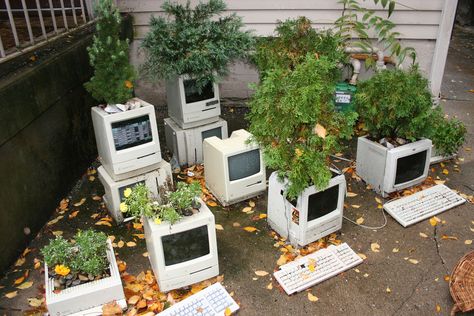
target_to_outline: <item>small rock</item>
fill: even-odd
[[[70,287],[73,281],[71,280],[67,280],[65,284],[66,287]]]
[[[61,285],[58,279],[55,279],[54,282],[54,288],[57,289],[61,287]]]
[[[79,279],[77,279],[72,282],[72,286],[76,286],[80,284],[81,282],[81,280]]]
[[[66,279],[64,277],[60,277],[62,278],[59,278],[59,282],[62,286],[63,285],[66,283]]]
[[[88,278],[90,281],[94,280],[94,277],[91,273],[90,275],[89,273]]]
[[[78,277],[80,281],[88,281],[89,279],[87,276],[80,274],[79,273]]]

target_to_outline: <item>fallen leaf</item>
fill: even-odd
[[[255,270],[255,274],[258,276],[262,276],[261,277],[268,275],[268,272],[261,270],[257,270],[256,272]]]
[[[35,298],[27,298],[29,306],[34,307],[39,307],[43,304],[44,300],[42,297],[41,299]]]
[[[273,289],[273,285],[271,281],[267,286],[266,288],[269,290],[272,290]]]
[[[319,299],[318,297],[314,295],[310,292],[309,291],[307,296],[309,301],[313,302],[317,302]]]
[[[92,219],[95,219],[101,215],[97,213],[95,213],[90,216]]]
[[[99,196],[95,195],[91,198],[95,201],[99,201],[103,199]]]
[[[16,295],[17,297],[18,291],[11,291],[13,292],[6,293],[4,296],[10,299],[15,297]]]
[[[33,282],[31,281],[27,281],[29,282],[25,282],[18,286],[17,287],[17,288],[22,290],[25,289],[30,288],[33,284]]]
[[[140,300],[140,296],[138,295],[134,295],[130,297],[127,302],[128,302],[129,305],[134,305]]]
[[[21,266],[25,263],[26,259],[27,258],[22,257],[18,258],[14,265],[18,267]]]
[[[277,265],[280,266],[286,263],[287,263],[288,260],[285,254],[282,254],[277,261]]]
[[[92,182],[93,181],[95,180],[95,177],[91,175],[92,176],[89,176],[88,180]]]
[[[117,244],[118,247],[121,248],[123,247],[125,243],[123,242],[125,241],[120,240]]]
[[[136,243],[132,241],[130,241],[126,243],[127,247],[135,247],[136,245]]]
[[[145,252],[141,255],[144,257],[148,257],[149,255],[149,253],[147,252]]]
[[[141,230],[143,228],[143,224],[136,222],[133,223],[133,228],[139,230]]]
[[[121,306],[115,301],[112,301],[102,306],[102,316],[111,316],[122,315],[123,313]]]
[[[429,236],[427,234],[420,232],[419,234],[422,238],[426,238]]]
[[[380,245],[377,243],[371,243],[371,250],[374,252],[380,252]]]
[[[233,227],[240,227],[241,226],[240,223],[236,222],[234,222],[233,225]]]
[[[450,174],[449,173],[449,171],[447,169],[443,169],[442,173],[446,175]]]
[[[52,220],[47,223],[48,226],[54,225],[55,224],[64,217],[61,215]]]
[[[436,304],[436,312],[439,313],[441,312],[441,308],[439,304]]]
[[[358,209],[362,206],[359,205],[351,205],[351,207]]]
[[[433,227],[437,225],[438,221],[435,221],[437,220],[433,217],[434,218],[430,218],[429,223],[430,221],[431,226],[433,226]]]
[[[63,211],[67,209],[68,207],[69,201],[70,200],[65,198],[61,200],[59,205],[59,209]]]
[[[392,251],[394,253],[398,253],[399,252],[399,248],[393,248]]]
[[[420,262],[418,260],[414,259],[409,259],[408,261],[413,264],[417,264]]]
[[[63,231],[57,230],[59,231],[52,231],[52,233],[53,235],[59,237],[57,236],[62,236],[63,235]]]
[[[465,240],[464,244],[469,245],[471,245],[473,241],[471,240]]]
[[[71,219],[76,217],[79,212],[80,211],[76,210],[72,212],[70,213],[72,214],[69,214],[68,218]]]
[[[443,234],[441,237],[443,240],[457,240],[459,239],[455,236],[451,236]]]
[[[267,218],[267,214],[261,213],[260,213],[258,217],[260,218],[258,219],[263,219]]]
[[[445,281],[448,282],[450,281],[450,276],[449,275],[445,275],[444,278]]]
[[[217,205],[218,204],[214,201],[211,200],[207,201],[207,205],[212,207],[216,207]]]
[[[252,211],[252,207],[248,207],[250,206],[244,208],[243,207],[242,212],[247,213],[251,212]]]
[[[317,123],[314,128],[314,134],[315,134],[324,139],[326,136],[327,131],[326,130],[323,126],[318,123]]]
[[[220,224],[215,224],[216,231],[217,230],[224,230],[223,226]]]
[[[367,257],[366,255],[362,253],[358,253],[358,256],[362,259],[364,260],[368,258]]]
[[[348,197],[354,197],[358,195],[357,193],[351,192],[347,192],[346,195]]]
[[[225,313],[225,316],[230,316],[232,313],[231,309],[228,307],[225,309],[224,315]]]
[[[112,225],[109,221],[101,220],[97,222],[96,221],[95,225],[103,225],[111,227]]]
[[[443,180],[434,180],[435,184],[440,185],[445,183],[447,181]]]
[[[367,274],[366,272],[363,276],[366,278],[369,276],[368,272]]]
[[[387,293],[391,293],[391,289],[388,287],[387,286],[386,291]]]
[[[356,222],[359,226],[360,225],[364,222],[364,218],[362,217],[361,217],[357,219]]]
[[[380,198],[376,197],[375,196],[375,200],[378,204],[382,204],[382,200]]]
[[[35,258],[34,259],[34,269],[39,269],[41,266],[41,261],[39,259]]]
[[[243,228],[245,231],[249,232],[253,232],[258,231],[258,229],[254,227],[250,226],[247,226]]]
[[[253,208],[254,206],[255,208],[255,202],[253,201],[249,201],[249,206]]]
[[[131,234],[134,236],[140,239],[144,239],[145,237],[145,235],[143,234]]]
[[[86,200],[86,198],[82,198],[80,201],[73,204],[75,207],[81,206]]]
[[[474,232],[474,228],[470,227],[469,227],[472,232]]]

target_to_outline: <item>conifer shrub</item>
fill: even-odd
[[[359,83],[358,90],[355,96],[355,104],[357,112],[371,138],[377,141],[382,138],[392,139],[401,138],[410,141],[415,141],[422,138],[431,138],[439,154],[448,155],[455,153],[464,142],[465,128],[461,122],[455,119],[447,120],[439,107],[433,107],[432,98],[427,79],[423,77],[416,65],[407,70],[393,69],[380,71],[366,81]]]
[[[126,103],[133,95],[133,83],[135,76],[135,72],[132,66],[129,62],[128,50],[129,46],[128,40],[123,40],[119,39],[121,20],[120,13],[113,3],[113,0],[99,0],[97,6],[96,11],[97,17],[96,32],[93,38],[93,43],[88,49],[90,65],[94,68],[94,74],[90,81],[84,84],[86,88],[97,101],[109,104]]]
[[[199,91],[210,82],[215,82],[218,78],[227,74],[229,62],[235,59],[246,57],[249,51],[253,46],[253,38],[250,32],[240,30],[243,26],[242,19],[235,14],[220,16],[226,8],[224,0],[209,0],[208,2],[200,3],[192,8],[189,1],[184,5],[166,0],[162,8],[169,17],[168,18],[152,16],[150,22],[150,31],[146,35],[142,45],[146,52],[146,60],[142,68],[143,73],[154,80],[161,79],[169,79],[175,76],[187,74],[196,81],[196,87]]]
[[[258,86],[249,104],[250,112],[247,117],[250,122],[250,131],[253,135],[253,139],[262,147],[265,161],[268,167],[277,170],[280,178],[285,177],[289,180],[287,196],[294,199],[305,189],[312,184],[321,190],[326,187],[331,177],[329,155],[339,151],[341,140],[350,138],[356,117],[355,113],[342,114],[334,111],[333,97],[336,83],[340,77],[338,66],[339,60],[331,57],[312,53],[308,53],[303,60],[294,64],[294,69],[290,69],[285,66],[267,70],[265,77]]]

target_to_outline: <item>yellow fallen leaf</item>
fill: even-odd
[[[266,288],[269,290],[272,290],[273,289],[273,285],[271,281],[267,286]]]
[[[280,266],[286,263],[287,263],[288,260],[285,254],[282,254],[277,261],[277,265]]]
[[[76,210],[70,213],[68,217],[69,217],[69,219],[75,218],[79,212],[80,211]]]
[[[99,221],[94,224],[97,225],[103,225],[111,227],[112,225],[110,222],[102,220]]]
[[[41,266],[41,261],[39,259],[35,258],[34,259],[34,269],[39,269]]]
[[[59,231],[52,231],[52,234],[55,236],[62,236],[63,235],[63,231],[57,230]]]
[[[357,193],[351,192],[347,192],[346,195],[348,197],[354,197],[358,195]]]
[[[73,205],[76,207],[80,206],[85,203],[86,199],[87,198],[83,198],[78,202],[74,203]]]
[[[144,225],[138,222],[134,222],[133,224],[133,228],[138,230],[142,229],[143,226]]]
[[[145,252],[141,255],[144,257],[148,257],[149,255],[149,253],[147,252]]]
[[[420,232],[419,234],[422,238],[426,238],[429,236],[427,234]]]
[[[253,201],[249,201],[249,205],[251,208],[255,207],[255,202]]]
[[[224,230],[223,226],[220,224],[215,224],[216,231],[217,230]]]
[[[120,240],[117,244],[118,247],[121,248],[123,247],[125,243],[123,242],[125,241]]]
[[[241,226],[240,223],[236,222],[234,222],[233,225],[233,227],[240,227]]]
[[[47,223],[48,226],[54,225],[55,224],[64,217],[61,215],[52,220]]]
[[[31,281],[27,281],[29,282],[25,282],[18,286],[17,287],[17,288],[22,290],[25,289],[30,288],[33,284],[33,282]]]
[[[95,195],[91,198],[95,201],[99,201],[103,199],[99,196]]]
[[[356,223],[360,225],[364,222],[364,219],[365,218],[361,217],[357,219],[356,222]]]
[[[414,259],[409,259],[408,261],[413,264],[417,264],[420,262],[418,260]]]
[[[217,205],[218,204],[214,201],[210,200],[206,202],[207,205],[212,207],[216,207]]]
[[[393,248],[392,251],[394,253],[398,253],[399,252],[399,248]]]
[[[472,232],[474,232],[474,228],[470,227],[469,227]]]
[[[140,296],[138,295],[134,295],[130,297],[127,302],[128,302],[129,305],[133,305],[137,304],[140,299]]]
[[[136,243],[132,241],[130,241],[126,243],[127,247],[135,247],[136,245]]]
[[[248,207],[250,206],[244,208],[243,207],[242,212],[247,213],[251,212],[252,211],[252,207]]]
[[[375,196],[375,200],[378,204],[382,204],[382,200],[380,198],[376,197]]]
[[[301,157],[303,154],[303,150],[299,149],[301,148],[296,148],[295,151],[295,153],[297,157]]]
[[[391,293],[391,289],[388,287],[387,286],[386,291],[387,293]]]
[[[362,259],[364,260],[368,258],[367,257],[366,255],[362,253],[358,253],[358,256]]]
[[[473,241],[471,240],[465,240],[464,244],[469,245],[471,245]]]
[[[308,292],[308,300],[312,302],[316,302],[320,299],[318,297],[314,295],[310,292]]]
[[[449,171],[447,169],[443,169],[442,173],[446,175],[450,174],[449,173]]]
[[[315,270],[315,265],[314,264],[310,264],[308,265],[308,269],[310,272],[314,272]]]
[[[31,298],[27,298],[29,306],[34,307],[39,307],[43,304],[44,300],[45,299]]]
[[[362,206],[359,205],[351,205],[351,207],[358,209]]]
[[[432,227],[433,225],[433,227],[437,225],[437,223],[438,223],[434,217],[432,219],[431,217],[429,221],[431,225]]]
[[[314,133],[315,134],[324,139],[326,136],[326,130],[323,126],[318,123],[319,124],[316,124],[313,131]]]
[[[441,308],[439,304],[436,304],[436,312],[439,313],[441,312]]]
[[[26,259],[27,258],[21,257],[15,262],[15,266],[19,266],[18,267],[23,265],[25,263]]]
[[[440,185],[445,183],[447,181],[443,180],[434,180],[435,184]]]
[[[382,209],[383,208],[382,204],[378,204],[377,208],[380,209]]]
[[[134,236],[140,239],[144,239],[145,237],[145,235],[143,234],[131,234]]]
[[[243,228],[245,231],[249,232],[253,232],[258,231],[258,229],[254,227],[250,226],[247,226]]]
[[[11,291],[13,292],[6,293],[4,296],[10,299],[15,297],[16,295],[17,297],[18,291]]]
[[[95,213],[90,216],[92,219],[95,219],[101,215],[97,213]]]
[[[448,282],[450,281],[450,275],[445,275],[444,278],[445,281]]]
[[[369,276],[368,272],[367,274],[366,272],[363,276],[366,278]]]
[[[257,270],[256,272],[255,270],[255,274],[258,276],[262,276],[261,277],[268,275],[269,273],[265,271],[261,270]]]
[[[260,213],[258,217],[260,218],[258,219],[263,219],[267,218],[267,214],[261,213]]]
[[[443,234],[441,237],[443,240],[457,240],[459,239],[455,236],[451,236]]]
[[[231,309],[228,307],[225,309],[225,316],[230,316],[232,313]]]
[[[89,176],[88,180],[92,182],[93,181],[95,180],[95,177],[91,175],[92,176]]]
[[[380,252],[380,245],[377,243],[371,243],[371,250],[374,252]]]

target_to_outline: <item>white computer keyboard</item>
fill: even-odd
[[[287,264],[280,266],[280,270],[274,273],[274,277],[280,284],[288,295],[299,292],[324,281],[363,262],[363,260],[345,243],[336,246],[332,245],[327,248],[322,249]]]
[[[466,202],[466,200],[444,185],[440,184],[388,203],[384,204],[384,209],[396,220],[403,226],[406,227],[431,217]]]
[[[217,315],[221,316],[226,314],[226,309],[232,313],[238,310],[239,306],[220,283],[216,283],[187,298],[177,303],[157,315],[164,316],[217,316]]]

